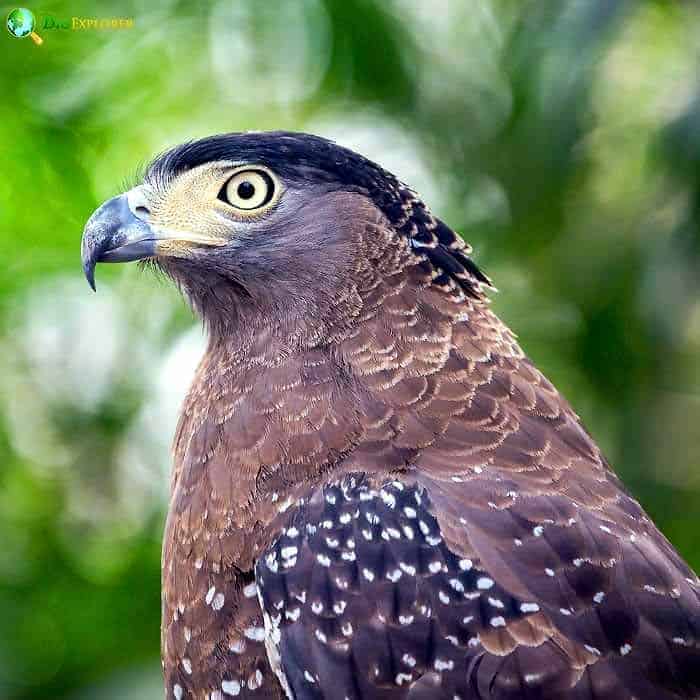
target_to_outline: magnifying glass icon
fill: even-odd
[[[34,31],[35,23],[35,19],[33,13],[26,8],[15,8],[9,14],[7,18],[7,27],[10,34],[17,38],[22,38],[29,36],[34,42],[38,46],[43,43],[43,39]]]

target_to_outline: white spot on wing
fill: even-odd
[[[257,586],[255,582],[247,585],[243,588],[243,593],[246,598],[254,598],[257,594]]]
[[[265,632],[264,628],[260,627],[249,627],[244,630],[244,635],[249,639],[256,641],[261,642],[265,640]]]
[[[250,690],[256,690],[262,685],[263,677],[262,673],[259,668],[254,673],[249,676],[247,684]]]
[[[241,689],[241,685],[239,681],[235,680],[223,680],[222,683],[222,689],[224,693],[230,696],[239,696]]]
[[[402,575],[402,574],[401,570],[397,568],[392,571],[387,572],[386,574],[386,578],[390,580],[390,581],[394,583],[400,579]]]

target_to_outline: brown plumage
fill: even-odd
[[[697,578],[622,486],[571,408],[522,352],[513,335],[491,311],[485,292],[488,281],[470,259],[468,247],[396,178],[352,152],[307,134],[230,134],[180,146],[155,161],[142,186],[105,204],[86,225],[82,257],[90,280],[97,261],[150,258],[175,280],[209,328],[209,344],[184,405],[175,441],[170,504],[164,543],[162,651],[167,698],[450,698],[679,699],[700,695],[700,586]]]

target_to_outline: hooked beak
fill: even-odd
[[[144,219],[134,214],[130,206],[129,192],[113,198],[104,203],[92,214],[84,229],[81,245],[81,254],[83,269],[89,285],[95,290],[94,270],[97,262],[122,262],[133,261],[155,256],[159,237],[153,230],[147,220],[148,209],[143,208],[146,213]]]

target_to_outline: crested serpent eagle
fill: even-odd
[[[268,698],[669,700],[700,697],[700,585],[698,579],[623,486],[571,407],[524,354],[510,330],[492,313],[487,295],[490,282],[471,259],[469,247],[408,187],[375,163],[324,139],[302,133],[230,133],[183,144],[156,158],[137,187],[104,203],[89,219],[82,238],[82,266],[93,288],[96,263],[147,260],[172,278],[207,327],[208,345],[182,409],[174,443],[174,463],[162,561],[162,656],[167,699]]]

